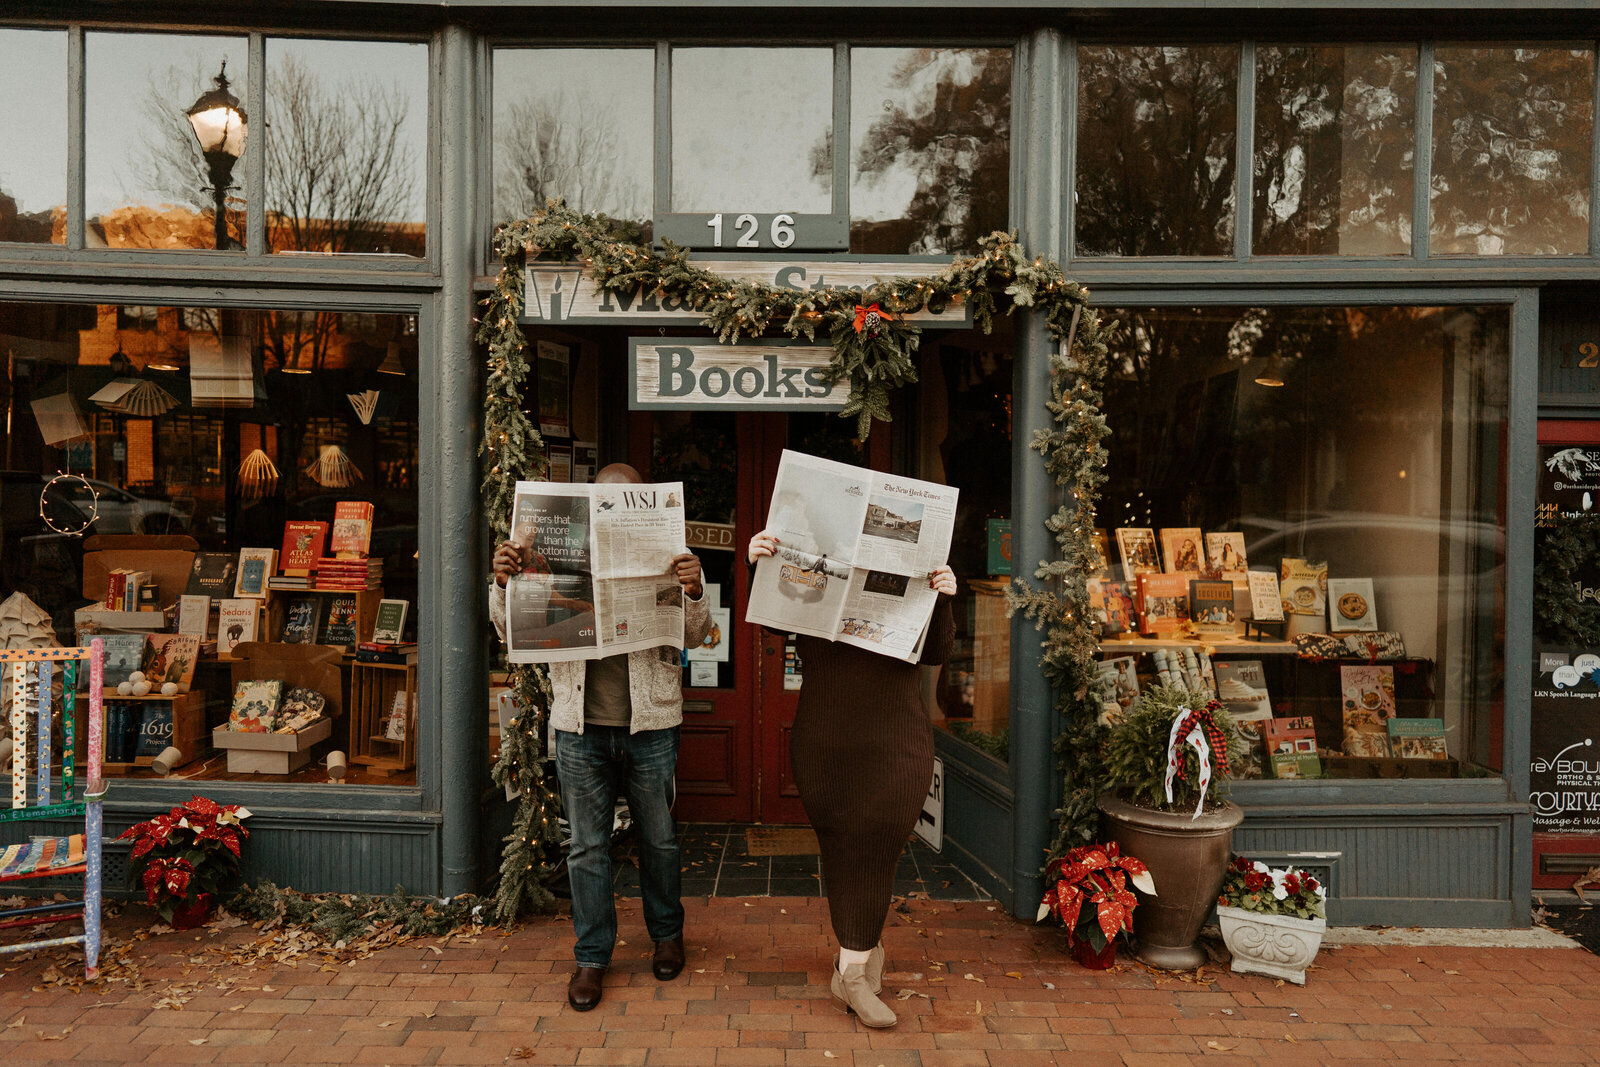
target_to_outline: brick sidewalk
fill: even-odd
[[[158,935],[126,945],[149,913],[137,907],[109,926],[142,986],[107,981],[100,989],[35,991],[53,960],[0,957],[0,1062],[11,1065],[70,1060],[111,1064],[136,1062],[805,1065],[812,1067],[968,1067],[1057,1064],[1300,1063],[1595,1062],[1600,1041],[1600,958],[1578,949],[1325,947],[1304,988],[1208,968],[1197,975],[1167,975],[1125,962],[1109,972],[1088,972],[1065,958],[1060,931],[1013,921],[994,904],[912,901],[890,914],[885,998],[901,1017],[895,1029],[869,1032],[827,997],[827,916],[820,898],[690,899],[688,967],[674,983],[655,982],[636,900],[621,904],[622,939],[599,1009],[573,1013],[563,999],[571,967],[570,926],[564,917],[540,918],[508,934],[492,930],[470,944],[415,942],[349,964],[218,968],[219,949],[253,941],[251,929]]]

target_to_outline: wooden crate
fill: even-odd
[[[415,766],[417,711],[416,686],[416,653],[410,653],[405,664],[370,663],[358,661],[352,664],[351,687],[349,763],[366,767],[375,774],[387,775],[408,772]],[[406,708],[404,738],[396,741],[385,736],[385,727],[397,695],[403,695]]]
[[[206,726],[206,698],[203,692],[178,693],[170,697],[152,694],[141,697],[119,695],[115,688],[102,689],[102,700],[136,704],[172,703],[173,732],[169,744],[182,752],[187,762],[208,755],[211,751],[210,739]],[[136,768],[149,768],[155,756],[137,756],[130,762],[103,762],[104,773],[110,776],[126,775]],[[87,701],[80,701],[75,755],[81,766],[85,757],[86,730],[82,718]]]

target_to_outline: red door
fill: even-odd
[[[805,823],[789,764],[789,734],[797,707],[799,674],[786,669],[785,638],[743,622],[748,580],[744,549],[764,520],[782,451],[789,448],[884,470],[889,459],[888,434],[881,428],[864,449],[850,438],[855,423],[827,414],[760,415],[671,412],[635,412],[631,428],[632,462],[649,480],[684,481],[689,523],[715,523],[719,535],[732,526],[731,550],[696,546],[715,611],[727,611],[722,659],[689,666],[685,679],[685,710],[679,757],[677,817],[682,821]]]

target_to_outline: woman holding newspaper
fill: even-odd
[[[872,1028],[893,1026],[897,1016],[879,999],[885,958],[880,938],[890,903],[897,862],[918,820],[933,774],[934,744],[931,725],[921,700],[917,664],[845,643],[799,634],[796,639],[804,676],[791,742],[791,760],[803,805],[818,836],[831,922],[841,950],[830,982],[834,999]],[[938,594],[922,647],[920,664],[942,664],[954,645],[950,599],[958,590],[952,568],[943,564],[927,575],[928,587]],[[750,540],[747,557],[750,563],[779,554],[780,538],[768,527]]]

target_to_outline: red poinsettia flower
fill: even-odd
[[[184,805],[185,809],[196,814],[215,816],[223,811],[223,807],[209,798],[203,797],[197,795]]]
[[[154,861],[143,871],[142,880],[150,903],[156,906],[162,893],[180,899],[185,899],[193,873],[193,866],[188,860],[178,857],[165,857]]]

